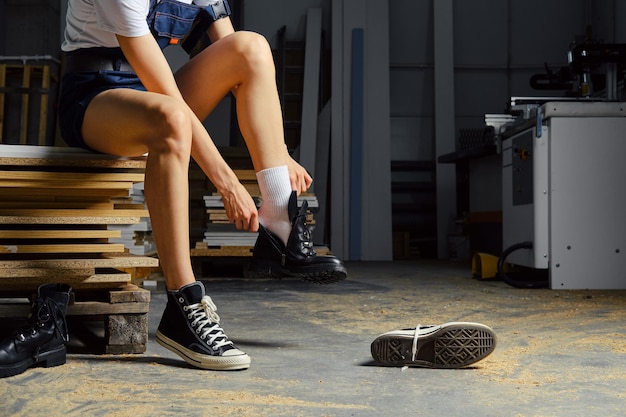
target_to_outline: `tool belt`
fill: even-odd
[[[169,45],[180,43],[183,49],[192,57],[208,46],[210,41],[206,32],[210,25],[217,20],[230,16],[231,12],[228,0],[216,0],[207,6],[199,6],[195,4],[187,4],[177,0],[151,0],[150,11],[147,17],[147,22],[159,46],[163,49]]]
[[[63,53],[62,58],[62,63],[63,73],[80,72],[116,71],[123,71],[134,72],[131,66],[123,56],[120,49],[120,54],[77,53]]]

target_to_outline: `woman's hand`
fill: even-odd
[[[298,195],[308,190],[312,182],[312,178],[306,170],[306,169],[299,164],[289,155],[287,162],[292,189],[297,191]]]
[[[258,216],[258,212],[255,204],[249,193],[241,183],[238,183],[230,189],[220,191],[225,210],[230,223],[234,223],[238,230],[246,230],[252,232],[257,232],[259,227]]]

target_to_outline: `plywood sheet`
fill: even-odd
[[[35,244],[0,244],[0,254],[32,254],[53,253],[57,254],[62,253],[66,254],[81,253],[119,253],[125,249],[123,244],[113,244],[109,243],[101,244],[79,244],[43,244],[39,245]]]

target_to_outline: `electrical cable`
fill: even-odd
[[[503,251],[498,260],[497,267],[497,277],[501,279],[509,285],[518,288],[547,288],[549,285],[549,279],[533,280],[522,280],[514,279],[504,272],[504,264],[507,257],[514,251],[522,249],[532,249],[533,245],[529,240],[511,245]],[[522,274],[521,272],[516,274]]]

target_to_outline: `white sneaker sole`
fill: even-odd
[[[202,369],[213,370],[243,370],[249,368],[251,361],[249,356],[235,348],[226,352],[227,354],[223,356],[214,356],[201,354],[184,347],[173,340],[167,337],[157,330],[156,337],[156,341],[165,348],[175,353],[191,365]]]

